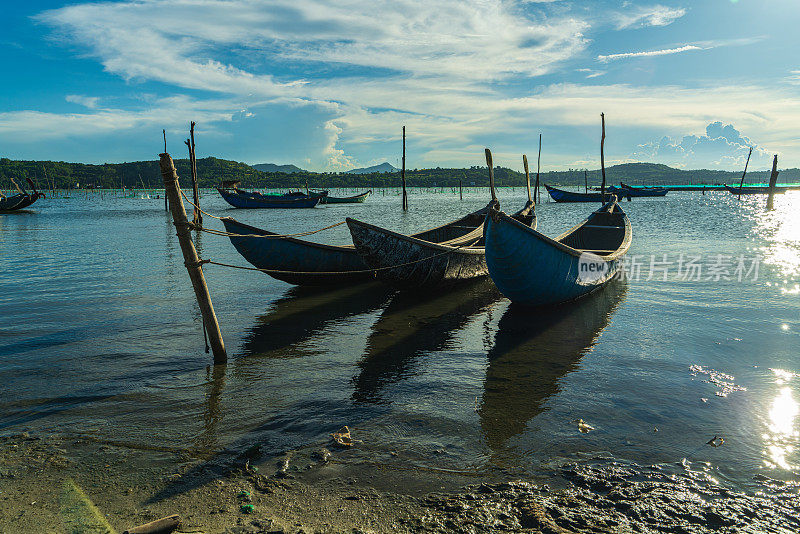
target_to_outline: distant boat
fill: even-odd
[[[233,188],[229,189],[218,187],[218,191],[225,201],[235,208],[312,208],[319,204],[323,195],[307,196],[302,194],[298,195],[293,194],[283,195],[265,195],[254,192],[248,192]]]
[[[372,192],[372,189],[360,194],[348,197],[333,197],[329,195],[323,198],[321,204],[332,204],[355,203],[363,203]]]
[[[633,186],[627,185],[621,182],[621,187],[619,188],[612,186],[608,188],[608,191],[616,194],[620,197],[664,197],[669,191],[668,189],[659,187]]]
[[[593,202],[600,203],[602,200],[602,195],[600,192],[594,193],[583,193],[567,191],[549,186],[545,183],[544,185],[552,199],[556,202]],[[608,191],[606,194],[606,198],[608,198]]]
[[[743,194],[745,195],[750,194],[768,194],[770,189],[768,186],[751,186],[735,187],[724,185],[725,189],[732,194],[736,195]],[[774,189],[774,193],[779,194],[785,193],[790,188],[784,187],[776,187]]]
[[[494,199],[485,208],[462,219],[457,228],[469,231],[456,236],[444,234],[435,235],[435,241],[426,235],[408,236],[349,218],[347,219],[354,245],[368,267],[376,269],[376,275],[379,280],[399,289],[434,289],[488,275],[486,263],[483,236],[483,228],[486,215],[500,204]],[[533,202],[528,201],[523,209],[512,216],[523,225],[536,228],[536,221]]]
[[[614,199],[595,212],[584,221],[556,239],[552,239],[498,211],[492,211],[487,217],[485,228],[486,261],[490,276],[501,292],[513,302],[529,306],[552,305],[574,300],[604,286],[616,276],[622,258],[630,247],[632,236],[630,220]]]
[[[18,188],[21,192],[18,194],[8,197],[4,197],[0,196],[0,211],[14,211],[26,208],[34,203],[40,198],[45,198],[44,194],[38,191],[32,181],[29,178],[28,181],[33,191],[31,194]]]
[[[257,268],[266,270],[270,276],[291,284],[301,285],[341,287],[345,285],[374,279],[374,273],[370,271],[357,252],[354,246],[341,246],[316,243],[292,237],[272,238],[259,236],[277,235],[271,232],[241,223],[229,217],[222,217],[222,221],[224,225],[235,248],[247,261]],[[474,226],[465,225],[465,221],[484,218],[483,209],[445,225],[423,231],[412,236],[434,241],[460,238],[474,230]]]

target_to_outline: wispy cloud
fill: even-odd
[[[682,8],[674,8],[661,5],[649,6],[640,6],[628,5],[626,11],[616,13],[614,17],[617,29],[621,29],[638,28],[652,26],[666,26],[672,23],[686,14],[686,10]]]
[[[683,45],[685,46],[674,48],[649,51],[630,52],[604,55],[598,55],[597,59],[602,62],[609,62],[614,60],[634,58],[660,56],[676,54],[689,51],[702,50],[704,49],[695,45]]]
[[[95,109],[98,105],[99,97],[90,97],[82,95],[66,95],[65,98],[66,102],[75,103],[90,109]]]

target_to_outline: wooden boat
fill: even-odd
[[[347,222],[356,249],[368,267],[376,269],[376,278],[398,289],[428,289],[441,287],[488,275],[483,238],[483,228],[486,215],[493,210],[499,209],[499,203],[495,195],[491,155],[487,148],[487,160],[490,170],[491,202],[483,209],[462,220],[461,226],[469,231],[460,236],[434,242],[420,236],[409,236],[349,218]],[[536,222],[533,203],[530,196],[530,182],[528,178],[528,200],[525,206],[512,216],[521,224],[535,228]]]
[[[22,204],[27,200],[28,196],[27,194],[20,193],[12,196],[0,198],[0,211],[11,211],[19,209]]]
[[[615,194],[619,197],[664,197],[669,191],[667,188],[639,186],[631,186],[621,183],[621,187],[610,186],[607,192]]]
[[[600,192],[592,193],[583,193],[567,191],[555,188],[544,184],[544,185],[550,196],[555,202],[593,202],[600,203],[602,200],[602,195]],[[606,198],[608,198],[608,193],[606,193]]]
[[[246,192],[236,189],[226,189],[219,187],[217,189],[221,196],[232,206],[236,208],[312,208],[319,204],[322,198],[321,196],[271,195],[265,195],[253,192]]]
[[[355,203],[363,203],[372,192],[372,189],[360,194],[348,197],[333,197],[328,195],[323,199],[322,204],[332,204]]]
[[[736,195],[745,194],[743,195],[752,194],[768,194],[770,188],[767,186],[751,186],[735,187],[724,185],[725,189],[732,194]],[[790,188],[784,187],[776,187],[774,189],[774,194],[783,194]]]
[[[236,250],[251,264],[260,269],[270,270],[266,273],[277,279],[296,285],[333,285],[338,286],[372,280],[374,276],[353,246],[342,246],[322,244],[291,237],[277,238],[264,238],[259,236],[277,235],[271,232],[241,223],[230,217],[222,217],[222,221],[228,234],[237,234],[229,236]],[[485,208],[450,223],[415,234],[412,237],[434,242],[453,240],[464,236],[474,230],[474,226],[467,223],[485,218]]]
[[[621,265],[621,261],[631,244],[632,234],[630,221],[614,198],[579,224],[556,239],[552,239],[498,211],[492,211],[487,217],[485,228],[486,261],[490,276],[501,292],[513,302],[529,306],[552,305],[574,300],[602,287],[615,277]]]

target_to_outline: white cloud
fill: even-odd
[[[616,13],[614,17],[617,29],[638,28],[652,26],[665,26],[672,23],[686,14],[686,10],[682,8],[674,8],[658,5],[648,7],[628,5],[626,11]]]
[[[706,126],[705,135],[686,135],[677,140],[665,135],[660,140],[640,145],[633,156],[635,158],[666,163],[682,167],[690,165],[694,168],[703,167],[727,169],[732,168],[740,168],[744,166],[751,147],[753,151],[750,161],[752,168],[766,167],[771,160],[771,153],[755,144],[752,140],[744,136],[731,124],[725,125],[720,121],[714,121]]]
[[[82,95],[66,95],[64,99],[68,102],[75,103],[90,109],[94,109],[97,108],[99,97],[90,97]]]
[[[609,62],[614,60],[623,59],[669,55],[690,51],[699,50],[704,49],[695,45],[685,45],[680,47],[674,48],[649,51],[631,52],[603,55],[598,55],[597,59],[602,62]]]

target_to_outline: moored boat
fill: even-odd
[[[372,192],[372,189],[365,192],[357,195],[346,197],[333,197],[328,195],[323,199],[322,204],[332,204],[355,203],[363,203]]]
[[[11,211],[15,210],[20,209],[21,205],[27,200],[28,196],[29,195],[21,193],[19,194],[7,197],[0,197],[0,211]]]
[[[631,186],[620,182],[620,187],[610,186],[607,191],[615,194],[619,197],[665,197],[669,190],[661,187]]]
[[[629,218],[613,199],[578,225],[555,239],[550,238],[496,210],[488,214],[484,230],[487,264],[490,276],[501,292],[513,302],[529,306],[553,305],[574,300],[602,287],[614,278],[621,266],[621,261],[631,244],[632,232]]]
[[[493,209],[499,209],[499,203],[494,192],[493,169],[490,152],[487,148],[486,154],[490,172],[490,185],[493,199],[485,208],[463,219],[460,224],[468,232],[460,236],[437,242],[432,242],[423,236],[409,236],[349,218],[347,222],[355,247],[369,268],[376,269],[376,278],[398,289],[414,290],[438,288],[488,275],[483,239],[483,227],[486,215]],[[528,200],[525,206],[512,216],[521,224],[536,228],[536,219],[530,193],[530,183],[528,178]],[[525,163],[527,170],[527,157]]]
[[[374,279],[374,274],[363,261],[353,245],[341,246],[316,243],[293,237],[263,237],[277,235],[272,232],[241,223],[230,217],[222,217],[222,221],[236,250],[250,263],[275,278],[292,284],[301,285],[323,286],[328,285],[335,287]],[[485,216],[485,208],[450,223],[418,233],[412,236],[428,241],[437,242],[459,239],[474,231],[475,226],[467,223],[483,220]]]
[[[752,194],[768,194],[770,190],[769,186],[749,186],[735,187],[724,185],[725,189],[732,194],[736,195],[745,194],[743,195]],[[774,194],[784,194],[788,189],[787,187],[776,187],[774,189]]]
[[[248,192],[237,189],[228,189],[217,187],[218,191],[225,201],[235,208],[313,208],[322,201],[322,195],[311,196],[303,195],[265,195],[253,192]]]
[[[602,195],[600,192],[594,193],[584,193],[567,191],[555,188],[545,184],[544,185],[550,196],[555,202],[565,202],[563,203],[572,202],[572,203],[579,202],[594,202],[598,203],[602,201]],[[606,198],[608,198],[608,193],[606,193]]]

